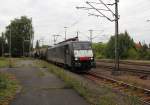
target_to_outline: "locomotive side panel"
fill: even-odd
[[[64,60],[64,50],[63,46],[60,46],[56,48],[56,62],[64,64],[65,63]]]
[[[72,65],[71,61],[72,63],[72,59],[71,46],[70,47],[71,44],[72,43],[68,44],[64,46],[64,50],[65,54],[64,53],[65,57],[65,64],[70,67],[72,66],[71,63]]]

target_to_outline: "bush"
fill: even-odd
[[[6,89],[7,88],[7,84],[8,82],[6,78],[4,76],[0,75],[0,89]]]
[[[106,44],[102,43],[93,43],[92,47],[95,55],[97,59],[100,59],[105,58],[104,54],[105,56],[104,52],[105,53]]]
[[[134,41],[133,40],[125,30],[125,33],[123,33],[119,34],[118,38],[118,42],[119,54],[121,59],[126,59],[128,56],[128,50],[131,48],[135,48]],[[107,44],[105,53],[107,58],[111,58],[111,59],[115,57],[115,44],[116,36],[112,36]]]
[[[147,53],[147,59],[150,60],[150,49]]]
[[[12,99],[13,101],[14,95],[15,97],[16,92],[19,92],[21,88],[20,87],[18,81],[16,80],[14,75],[7,73],[0,73],[0,105],[9,105],[9,101],[10,103]]]
[[[128,51],[128,59],[135,59],[133,60],[139,59],[139,54],[135,48],[130,48]]]

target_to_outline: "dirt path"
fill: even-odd
[[[7,69],[8,72],[15,74],[17,78],[20,82],[22,86],[22,90],[21,91],[12,102],[10,105],[90,105],[81,97],[73,90],[67,87],[67,86],[64,82],[59,79],[54,75],[49,73],[46,68],[40,68],[34,67],[33,61],[31,60],[22,60],[17,64],[18,68],[15,68]]]

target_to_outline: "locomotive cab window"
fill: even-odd
[[[92,44],[87,42],[83,42],[81,43],[73,43],[73,48],[76,50],[88,50],[92,49],[91,45]]]
[[[87,59],[91,58],[92,59],[93,57],[93,53],[92,49],[91,44],[90,42],[75,42],[77,43],[73,43],[74,55],[76,61],[81,58],[82,59],[83,58]]]

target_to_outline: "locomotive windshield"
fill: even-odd
[[[74,50],[88,50],[93,49],[91,47],[91,43],[85,42],[79,42],[77,43],[73,43],[73,46]]]

